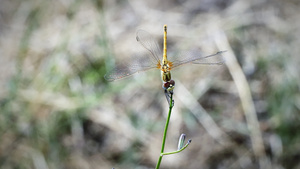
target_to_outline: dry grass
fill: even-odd
[[[175,150],[180,133],[184,133],[194,141],[187,149],[178,154],[163,157],[162,168],[184,168],[188,169],[203,168],[299,168],[299,145],[300,137],[298,130],[300,122],[300,82],[298,73],[300,69],[299,47],[300,43],[299,3],[295,1],[203,1],[190,0],[184,1],[163,1],[153,0],[147,3],[136,0],[122,1],[40,1],[36,0],[22,1],[13,1],[5,0],[0,2],[0,84],[2,88],[0,92],[0,168],[37,168],[41,169],[68,168],[154,168],[159,155],[163,129],[168,108],[162,89],[158,71],[151,71],[112,83],[106,82],[102,76],[118,62],[127,60],[135,53],[139,51],[135,38],[135,31],[140,28],[147,30],[162,44],[162,26],[168,23],[168,47],[169,57],[178,51],[197,48],[214,53],[219,50],[229,50],[224,55],[227,64],[220,66],[186,66],[172,72],[173,77],[177,83],[175,89],[175,102],[168,133],[166,151]]]

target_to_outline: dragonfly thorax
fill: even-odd
[[[170,71],[161,71],[161,76],[163,81],[166,82],[170,81],[171,79],[171,75]]]
[[[171,75],[170,71],[171,69],[171,65],[168,63],[172,63],[164,60],[163,60],[161,68],[162,74],[161,73],[162,79],[164,82],[167,82],[171,80]]]

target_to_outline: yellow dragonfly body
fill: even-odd
[[[161,75],[163,83],[163,88],[168,91],[173,90],[175,83],[171,78],[171,74],[170,71],[175,68],[182,65],[190,63],[197,64],[204,64],[208,65],[215,64],[223,64],[223,59],[221,54],[225,51],[221,51],[211,55],[205,56],[201,55],[201,51],[195,50],[189,51],[183,54],[178,55],[171,57],[168,61],[167,54],[167,25],[164,25],[163,30],[164,28],[164,33],[163,52],[162,54],[156,41],[152,37],[149,33],[143,30],[139,30],[136,37],[137,41],[149,52],[145,55],[139,56],[134,56],[128,64],[119,65],[114,69],[110,72],[105,75],[105,80],[112,81],[127,77],[135,73],[152,69],[161,69]]]
[[[172,66],[172,62],[170,62],[167,58],[167,25],[164,25],[164,35],[163,52],[163,56],[161,68],[162,74],[162,80],[165,82],[167,82],[171,80],[171,75],[170,71],[173,65]]]

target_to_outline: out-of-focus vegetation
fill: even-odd
[[[80,0],[41,1],[37,0],[19,1],[1,0],[0,6],[0,168],[36,168],[40,169],[69,168],[154,168],[159,155],[164,124],[168,107],[162,90],[159,71],[151,71],[116,82],[109,83],[103,78],[104,74],[118,63],[129,59],[131,55],[139,51],[135,38],[136,29],[142,28],[152,33],[161,45],[163,32],[162,26],[167,23],[169,27],[168,41],[169,57],[178,51],[199,48],[214,53],[219,50],[214,43],[219,40],[215,35],[220,31],[224,32],[234,55],[238,59],[249,84],[264,143],[264,149],[267,165],[277,168],[300,168],[300,135],[298,131],[300,124],[300,82],[299,78],[300,66],[299,48],[300,42],[299,2],[291,0],[233,1],[205,1],[189,0],[177,1],[173,0],[144,2],[137,0],[122,1]],[[175,103],[167,138],[166,151],[176,149],[178,138],[182,132],[194,141],[185,151],[178,154],[164,157],[161,168],[258,168],[259,161],[253,152],[244,113],[236,84],[226,66],[209,66],[189,65],[173,71],[172,75],[176,82],[175,93]],[[232,144],[222,144],[222,140],[212,136],[197,114],[200,109],[192,110],[184,100],[185,93],[180,88],[190,92],[191,99],[200,103],[217,125],[219,129],[225,133]]]

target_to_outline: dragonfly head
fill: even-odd
[[[175,85],[175,81],[173,80],[171,80],[167,82],[164,82],[162,87],[164,87],[162,88],[168,91],[172,91],[174,89]]]

